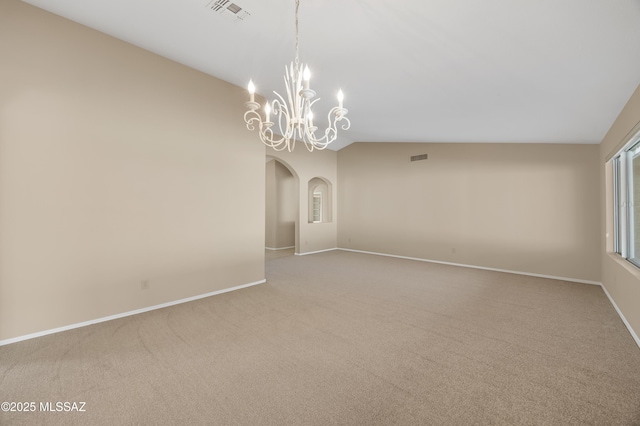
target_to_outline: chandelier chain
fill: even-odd
[[[298,13],[300,1],[296,0],[295,19],[295,60],[296,68],[298,68],[299,62],[299,34]]]

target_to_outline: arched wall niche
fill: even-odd
[[[314,177],[308,181],[308,189],[307,193],[308,199],[308,223],[328,223],[333,221],[332,213],[333,209],[332,200],[333,202],[332,185],[328,179],[321,177]]]

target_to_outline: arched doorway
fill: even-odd
[[[282,160],[267,155],[265,167],[265,244],[267,258],[281,257],[285,255],[294,255],[297,240],[299,204],[299,180],[294,170]]]

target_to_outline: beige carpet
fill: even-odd
[[[267,284],[114,321],[0,347],[0,400],[27,402],[86,402],[85,412],[0,413],[0,424],[93,425],[143,424],[230,425],[640,425],[640,351],[602,291],[595,286],[337,251],[301,257],[277,257],[267,262]]]

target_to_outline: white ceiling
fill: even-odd
[[[318,118],[334,104],[338,88],[342,88],[352,124],[351,130],[341,133],[334,150],[355,142],[502,142],[599,143],[640,81],[640,0],[300,0],[300,59],[312,68],[312,87],[322,99],[315,113]],[[294,0],[231,0],[251,14],[245,20],[234,23],[206,7],[210,0],[25,0],[32,4],[244,88],[252,77],[259,93],[270,97],[273,90],[284,92],[283,69],[294,57]]]

